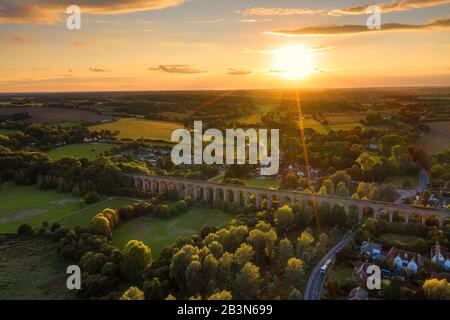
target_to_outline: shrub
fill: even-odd
[[[84,202],[87,204],[92,204],[96,203],[100,201],[101,197],[98,193],[94,191],[95,192],[88,192],[84,197]]]
[[[24,224],[20,225],[17,231],[18,234],[22,236],[26,236],[34,234],[33,233],[32,227],[28,224]]]

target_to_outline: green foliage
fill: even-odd
[[[120,300],[144,300],[144,294],[139,288],[135,287],[130,287],[127,291],[126,290],[120,298]]]
[[[124,259],[120,267],[122,272],[123,276],[132,281],[136,281],[141,279],[145,270],[150,267],[153,261],[150,248],[143,243],[139,241],[135,240],[130,240],[127,244],[124,249]]]

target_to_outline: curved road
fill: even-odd
[[[424,191],[427,186],[429,182],[429,177],[427,172],[423,168],[419,173],[419,183],[418,185],[415,189],[409,190],[402,189],[398,190],[400,194],[400,198],[394,202],[400,204],[404,201],[403,200],[410,197],[414,197],[417,193],[420,193]]]
[[[335,254],[345,246],[353,237],[353,233],[349,230],[344,236],[319,262],[315,267],[311,273],[306,286],[304,298],[306,300],[320,300],[322,292],[324,282],[326,277],[326,273],[321,273],[320,270],[321,266],[330,258],[333,263],[335,259]]]

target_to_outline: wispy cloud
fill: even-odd
[[[186,23],[195,24],[212,24],[219,23],[225,21],[225,19],[224,18],[220,18],[218,19],[204,20],[200,20],[186,21]]]
[[[401,1],[396,1],[388,3],[381,3],[377,4],[381,11],[385,13],[394,12],[405,11],[413,9],[417,9],[426,8],[444,5],[450,3],[450,0],[403,0]],[[328,12],[329,15],[339,16],[342,15],[357,15],[366,14],[368,9],[371,5],[361,5],[347,8],[339,9],[335,9]]]
[[[102,68],[92,67],[91,67],[88,69],[92,72],[107,72],[107,70]]]
[[[202,73],[206,72],[195,68],[191,65],[171,64],[173,65],[160,65],[156,67],[150,68],[149,69],[149,70],[154,71],[159,71],[169,73],[190,74],[195,74]]]
[[[239,20],[239,22],[246,23],[254,23],[265,22],[272,21],[272,19],[271,18],[257,19],[251,18],[253,19],[243,19]]]
[[[379,30],[370,30],[364,25],[340,25],[326,26],[308,27],[291,30],[280,30],[268,32],[270,34],[276,34],[288,36],[328,36],[345,35],[371,32],[373,33],[387,31],[415,31],[422,30],[445,29],[450,29],[450,18],[446,18],[444,19],[440,19],[432,20],[425,24],[413,24],[391,23],[383,24]]]
[[[72,42],[71,46],[72,45],[74,47],[79,48],[83,48],[88,46],[88,44],[84,42]]]
[[[26,1],[10,0],[2,0],[0,7],[0,23],[24,23],[51,24],[58,23],[65,14],[66,8],[70,5],[75,4],[70,0],[30,0]],[[104,0],[100,1],[96,0],[80,0],[75,3],[82,8],[83,13],[103,15],[101,14],[119,14],[133,12],[163,9],[169,7],[176,6],[188,0]]]
[[[262,17],[273,16],[278,16],[301,15],[311,15],[324,12],[320,9],[300,8],[293,8],[271,7],[251,7],[253,8],[248,8],[244,10],[239,10],[235,11],[235,12],[244,16],[258,16]]]
[[[231,68],[229,68],[227,74],[230,75],[239,76],[243,76],[248,75],[252,73],[252,71],[246,70],[242,70]]]
[[[18,36],[13,36],[11,39],[12,42],[14,43],[21,44],[25,43],[25,38]]]

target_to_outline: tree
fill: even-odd
[[[112,231],[109,222],[107,218],[101,214],[97,214],[92,220],[92,224],[95,232],[98,234],[103,235],[109,238],[113,237],[112,236]]]
[[[203,274],[205,281],[206,285],[207,284],[211,281],[215,280],[217,274],[218,266],[218,261],[212,254],[208,254],[210,255],[207,255],[203,262],[202,269]]]
[[[126,290],[120,298],[120,300],[144,300],[144,294],[141,290],[136,287],[130,287],[127,291]]]
[[[345,182],[342,181],[338,183],[336,189],[336,195],[343,197],[349,197],[350,192],[345,183]]]
[[[176,202],[175,206],[179,212],[183,212],[187,211],[188,207],[188,206],[185,200],[178,200],[180,201]]]
[[[236,250],[235,255],[235,260],[237,264],[241,267],[247,262],[249,262],[253,261],[254,256],[254,252],[253,247],[245,243],[242,243],[240,247]]]
[[[278,250],[278,259],[277,259],[280,266],[284,267],[286,264],[288,260],[294,256],[294,252],[293,247],[289,239],[285,238],[286,239],[282,239],[279,243]]]
[[[209,300],[232,300],[232,295],[229,291],[223,290],[219,292],[217,292],[211,295],[208,299]]]
[[[326,192],[326,194],[330,194],[331,195],[335,194],[335,184],[329,179],[325,179],[322,184],[322,188],[325,188]]]
[[[124,259],[121,265],[121,270],[123,275],[128,279],[132,281],[136,281],[142,278],[144,272],[147,268],[151,266],[153,260],[150,248],[140,241],[135,240],[131,240],[126,245],[123,253],[124,255]]]
[[[446,279],[439,280],[437,279],[429,279],[424,282],[423,287],[422,287],[427,298],[431,300],[446,300],[450,299],[450,285],[447,281]]]
[[[404,140],[401,136],[393,134],[394,135],[387,135],[383,136],[380,140],[380,151],[386,156],[390,154],[391,150],[392,147],[396,145],[403,144]]]
[[[163,300],[164,298],[164,292],[163,287],[159,279],[160,278],[154,277],[153,279],[145,281],[144,284],[144,294],[146,299],[149,300]]]
[[[292,258],[288,260],[285,270],[286,279],[287,283],[297,288],[302,287],[303,279],[304,279],[303,264],[302,260],[297,258]]]
[[[33,234],[33,232],[32,227],[28,224],[24,224],[20,225],[17,231],[18,234],[22,236],[27,236]]]
[[[237,275],[236,278],[236,289],[237,297],[245,299],[256,299],[259,288],[260,277],[259,268],[250,262],[247,262]]]
[[[193,295],[201,292],[203,287],[203,280],[201,264],[198,260],[193,260],[188,266],[186,269],[186,283],[188,291],[191,295]]]
[[[282,178],[281,184],[281,188],[284,189],[293,189],[298,187],[299,185],[298,177],[294,174],[292,173],[288,173],[287,175]]]
[[[288,299],[291,300],[302,300],[302,295],[300,291],[296,288],[293,288],[289,294],[289,295]]]
[[[294,215],[292,210],[288,205],[284,205],[284,206],[275,211],[274,219],[275,223],[278,228],[282,233],[286,233],[293,224],[294,220]]]

